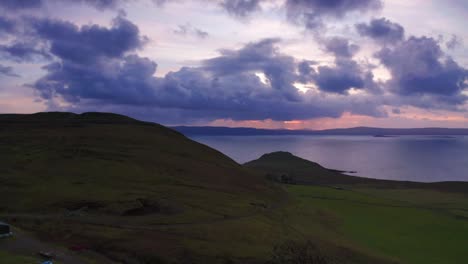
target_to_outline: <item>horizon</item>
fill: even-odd
[[[441,1],[365,0],[342,0],[331,3],[323,0],[300,1],[286,0],[179,0],[175,1],[159,0],[89,0],[83,1],[31,0],[23,2],[4,0],[0,5],[0,113],[29,113],[49,111],[84,112],[111,112],[170,126],[199,126],[242,127],[263,129],[315,130],[361,127],[392,128],[468,128],[468,29],[462,24],[468,12],[468,5],[462,0]]]
[[[455,130],[460,129],[464,129],[468,130],[468,128],[462,127],[378,127],[362,126],[346,127],[342,127],[322,129],[299,129],[277,128],[258,128],[254,127],[232,126],[220,126],[200,125],[202,126],[194,125],[167,125],[168,128],[178,128],[182,127],[195,128],[221,128],[244,129],[269,130],[277,130],[300,131],[324,131],[329,130],[352,129],[360,128],[375,129],[400,129],[404,130],[419,129],[451,129]],[[74,112],[52,111],[44,111],[46,112],[22,113],[0,113],[0,115],[30,115],[46,113],[69,113],[79,115],[90,113],[109,114],[116,114],[121,115],[127,117],[134,118],[123,114],[114,113],[110,112],[84,112],[78,113]],[[154,123],[159,124],[155,121],[147,121],[143,119],[133,118],[139,121]]]
[[[243,129],[247,129],[268,130],[278,130],[299,131],[323,131],[330,130],[351,129],[361,128],[376,129],[400,129],[404,130],[419,129],[455,129],[453,130],[460,129],[468,130],[468,128],[460,127],[410,127],[406,128],[400,127],[368,127],[366,126],[348,127],[331,128],[327,129],[296,129],[280,128],[276,129],[272,128],[266,128],[244,127],[239,127],[217,126],[195,126],[185,125],[182,125],[178,126],[168,126],[169,128],[186,127],[212,128],[224,128]]]

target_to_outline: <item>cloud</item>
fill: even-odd
[[[325,40],[324,43],[326,51],[330,52],[336,56],[337,57],[341,57],[348,58],[353,57],[354,54],[359,50],[359,46],[355,44],[351,44],[349,40],[345,38],[339,37],[335,37]]]
[[[248,44],[243,48],[237,51],[227,50],[222,51],[222,56],[204,61],[204,68],[218,76],[223,76],[240,73],[247,72],[253,73],[260,72],[264,74],[268,80],[271,87],[279,92],[289,100],[294,101],[300,100],[297,89],[292,85],[297,78],[295,61],[293,57],[279,53],[276,44],[281,40],[277,39],[265,39],[258,42]]]
[[[334,1],[326,0],[286,0],[286,8],[289,18],[294,22],[303,24],[308,29],[315,29],[322,25],[322,18],[326,17],[341,18],[352,12],[367,12],[365,11],[380,9],[383,3],[379,0],[362,0],[358,1],[354,0],[332,0]]]
[[[64,60],[83,63],[88,62],[92,63],[103,57],[114,58],[119,58],[127,52],[137,50],[148,40],[144,37],[140,36],[138,27],[123,17],[119,16],[113,20],[111,28],[107,28],[96,25],[87,25],[80,28],[72,23],[59,20],[43,19],[39,19],[35,20],[32,26],[39,37],[48,40],[50,44],[50,52],[54,55]]]
[[[459,47],[463,46],[463,38],[462,40],[459,36],[452,34],[451,38],[446,42],[446,46],[448,49],[453,50]]]
[[[0,0],[0,9],[11,10],[16,11],[20,10],[35,9],[41,8],[47,2],[67,2],[71,4],[82,3],[87,4],[100,10],[109,9],[113,9],[123,2],[128,0]]]
[[[173,32],[178,35],[185,36],[194,36],[201,39],[205,39],[205,38],[209,37],[209,33],[198,28],[194,27],[189,23],[188,23],[184,25],[178,25],[177,30],[176,28]]]
[[[117,7],[120,3],[126,1],[124,0],[68,0],[71,2],[80,2],[88,4],[97,8],[98,9],[112,9]]]
[[[377,104],[368,103],[369,99],[365,97],[354,97],[337,94],[319,94],[312,91],[301,95],[293,84],[299,80],[298,64],[293,57],[280,53],[277,47],[280,39],[267,39],[257,42],[249,43],[237,50],[223,50],[218,57],[202,61],[200,67],[184,67],[177,71],[168,73],[163,77],[155,77],[157,64],[150,59],[137,56],[134,52],[142,43],[138,30],[122,30],[133,27],[119,17],[110,29],[91,25],[81,27],[62,21],[43,21],[35,26],[38,35],[48,42],[57,61],[49,64],[42,68],[48,73],[31,85],[38,95],[54,109],[79,111],[84,110],[115,110],[119,112],[136,113],[140,116],[150,114],[159,121],[178,123],[191,120],[231,119],[236,120],[268,119],[279,120],[308,119],[318,117],[339,117],[344,111],[379,116],[383,114],[379,109]],[[117,36],[126,36],[125,39],[118,37],[120,45],[113,50],[105,49],[103,43],[110,43]],[[263,73],[268,81],[261,80],[256,74]],[[58,105],[67,104],[66,109],[61,109]],[[87,52],[93,55],[76,56]],[[116,34],[122,31],[128,34]]]
[[[151,59],[137,55],[147,42],[137,26],[122,15],[118,15],[109,26],[90,24],[80,26],[70,22],[43,17],[27,18],[20,23],[24,29],[13,41],[0,45],[0,58],[21,62],[48,59],[43,69],[44,75],[31,84],[37,95],[54,110],[64,107],[68,110],[113,110],[160,118],[160,122],[168,121],[174,123],[197,120],[229,119],[238,120],[301,120],[322,117],[339,117],[345,112],[379,117],[387,115],[382,109],[411,105],[426,108],[454,109],[467,101],[464,93],[466,89],[467,71],[443,53],[438,43],[431,38],[404,38],[404,30],[386,19],[375,19],[367,24],[361,24],[361,34],[372,38],[384,44],[375,56],[390,71],[392,78],[384,83],[374,80],[371,67],[354,57],[360,47],[348,39],[341,37],[328,37],[318,40],[324,50],[334,56],[334,63],[326,64],[310,60],[299,60],[280,51],[283,41],[278,38],[269,38],[244,44],[241,48],[220,50],[219,55],[198,62],[196,67],[183,67],[157,78],[158,64]],[[348,12],[361,11],[376,7],[339,1],[327,4],[320,1],[291,1],[285,4],[307,5],[314,10],[324,8],[319,18],[345,16]],[[174,33],[186,36],[206,37],[203,32],[190,24],[178,26]],[[1,66],[1,75],[15,76],[11,67]],[[13,29],[5,22],[3,28],[0,20],[0,28]],[[399,40],[392,45],[386,44],[390,39]],[[374,28],[387,27],[387,31]],[[342,11],[330,11],[335,7]],[[383,88],[385,92],[378,93]]]
[[[50,53],[60,60],[44,67],[48,74],[36,82],[35,86],[43,98],[51,99],[55,94],[62,94],[66,100],[77,102],[81,98],[97,98],[103,100],[114,100],[118,103],[139,103],[138,98],[146,94],[138,95],[137,90],[130,90],[144,83],[143,77],[151,77],[144,74],[154,73],[157,66],[147,59],[127,54],[140,48],[145,42],[145,38],[140,35],[138,27],[123,17],[119,16],[113,20],[111,29],[95,25],[78,27],[72,23],[58,20],[42,19],[36,20],[33,26],[38,37],[47,42],[50,47]],[[129,102],[124,101],[128,98]]]
[[[389,20],[385,18],[381,18],[379,19],[375,19],[371,20],[369,24],[361,23],[355,25],[358,32],[361,36],[365,36],[371,38],[384,44],[390,44],[395,43],[404,39],[404,34],[405,32],[403,27],[397,23],[394,23]]]
[[[392,77],[387,83],[388,88],[394,93],[402,97],[410,97],[416,99],[412,102],[418,106],[427,108],[434,107],[447,107],[451,108],[455,105],[463,104],[467,99],[462,93],[467,87],[468,71],[456,63],[452,58],[448,57],[444,54],[436,40],[426,37],[410,37],[409,39],[402,42],[394,47],[386,47],[377,53],[376,57],[380,59],[383,65],[390,70]]]
[[[200,29],[195,29],[195,35],[200,38],[204,39],[208,37],[209,37],[209,33]]]
[[[358,63],[353,60],[349,59],[341,58],[336,58],[334,67],[328,66],[319,66],[317,72],[313,78],[318,86],[320,90],[330,92],[342,94],[348,92],[352,88],[358,89],[362,89],[366,87],[366,78],[370,78],[371,81],[373,76],[369,74],[371,73],[366,73]]]
[[[0,58],[14,61],[19,63],[24,62],[40,60],[51,60],[51,55],[43,48],[37,46],[37,43],[29,42],[13,42],[15,43],[4,45],[0,45]]]
[[[44,46],[40,39],[36,38],[30,29],[31,17],[21,17],[21,19],[15,19],[4,16],[0,16],[0,37],[4,37],[0,43],[0,59],[13,61],[17,63],[38,61],[45,60],[50,60],[51,56],[48,51],[48,48]]]
[[[2,8],[8,10],[14,10],[27,9],[38,8],[42,6],[43,2],[43,0],[3,0],[1,1],[0,2],[0,9]]]
[[[147,105],[152,103],[155,97],[155,91],[152,90],[153,84],[156,80],[152,77],[156,69],[156,64],[147,58],[142,58],[135,55],[129,55],[118,59],[110,58],[101,58],[91,64],[83,64],[78,60],[76,64],[70,62],[64,61],[47,65],[44,69],[49,73],[37,81],[34,86],[43,99],[52,99],[56,96],[61,96],[66,101],[73,103],[78,103],[82,100],[90,99],[97,100],[103,103]]]
[[[254,11],[256,11],[260,9],[260,2],[263,0],[221,0],[220,4],[228,13],[236,17],[242,17],[240,18],[246,17],[252,13]]]
[[[18,74],[14,73],[13,68],[9,66],[5,66],[0,64],[0,76],[3,75],[13,77],[21,77]]]
[[[303,82],[311,82],[315,84],[319,90],[323,92],[341,94],[345,95],[352,89],[366,89],[370,91],[375,92],[377,85],[373,80],[373,75],[367,65],[361,65],[352,58],[360,47],[352,43],[348,39],[341,37],[331,37],[323,40],[319,40],[320,44],[323,45],[324,50],[334,55],[334,65],[315,65],[316,67],[311,67],[315,62],[302,61],[299,65],[300,80]]]
[[[6,17],[0,16],[0,36],[8,34],[11,34],[16,32],[16,22]]]

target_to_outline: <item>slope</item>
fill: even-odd
[[[276,173],[294,178],[293,184],[284,185],[290,196],[290,206],[286,208],[285,220],[295,231],[314,236],[318,240],[336,244],[344,243],[349,248],[363,248],[372,255],[386,256],[397,263],[435,263],[463,263],[468,257],[468,253],[463,245],[467,244],[468,224],[468,188],[466,183],[458,182],[424,183],[375,180],[344,175],[324,168],[318,164],[295,156],[285,152],[277,152],[264,155],[257,160],[249,162],[245,165],[268,174]]]

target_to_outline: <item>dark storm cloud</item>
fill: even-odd
[[[117,7],[121,3],[129,0],[0,0],[0,9],[11,10],[15,11],[16,10],[24,10],[41,8],[45,3],[64,2],[68,2],[66,3],[71,4],[82,3],[87,4],[101,10],[106,9],[112,9]]]
[[[341,37],[332,37],[324,40],[319,40],[324,50],[334,55],[335,58],[334,65],[320,65],[316,67],[316,70],[312,68],[309,62],[303,62],[299,64],[300,80],[302,81],[307,80],[310,82],[314,82],[321,91],[330,93],[343,94],[347,94],[350,89],[365,89],[374,90],[377,84],[373,80],[372,72],[352,58],[359,49],[358,45],[351,43],[348,39]]]
[[[409,39],[392,48],[384,48],[375,55],[390,70],[392,77],[387,84],[390,90],[401,97],[417,98],[412,102],[421,107],[432,108],[463,104],[467,98],[462,93],[463,89],[467,89],[468,71],[456,63],[452,58],[448,57],[444,54],[436,40],[426,37],[410,37]]]
[[[13,77],[19,77],[19,75],[18,74],[14,73],[13,68],[9,66],[5,66],[1,64],[0,65],[0,76],[3,75]]]
[[[118,4],[125,1],[126,0],[68,0],[71,2],[82,2],[88,4],[97,8],[100,9],[114,8],[117,7]]]
[[[156,64],[147,59],[126,54],[140,48],[146,40],[139,33],[138,27],[123,17],[119,16],[113,20],[112,27],[107,28],[96,25],[78,27],[71,23],[58,20],[42,19],[36,20],[33,26],[37,34],[42,40],[47,41],[50,47],[50,51],[59,61],[48,65],[43,68],[49,73],[37,82],[35,87],[40,91],[42,97],[51,99],[55,94],[60,94],[70,101],[76,101],[80,98],[93,98],[114,101],[121,103],[140,103],[140,97],[146,97],[144,87],[146,79],[156,70]]]
[[[105,110],[158,117],[159,121],[175,122],[199,120],[227,119],[240,120],[285,120],[308,119],[320,117],[338,117],[345,112],[373,116],[386,116],[379,106],[383,104],[397,107],[405,105],[449,109],[466,101],[462,92],[466,87],[467,72],[453,60],[445,56],[435,40],[428,38],[417,38],[403,39],[403,30],[399,34],[376,30],[372,22],[365,25],[367,30],[362,34],[384,42],[393,39],[401,41],[386,46],[375,56],[391,71],[392,79],[383,85],[373,80],[372,67],[353,58],[359,47],[347,39],[340,37],[325,38],[319,41],[325,50],[334,56],[334,64],[325,65],[309,60],[299,61],[279,50],[281,39],[269,39],[248,43],[238,49],[221,50],[219,56],[201,61],[197,67],[185,67],[161,77],[156,77],[157,65],[153,60],[135,54],[148,41],[134,24],[121,15],[113,20],[111,26],[88,25],[80,26],[70,22],[39,17],[26,19],[21,24],[26,30],[9,43],[0,44],[0,58],[21,62],[47,58],[47,65],[42,68],[47,73],[31,85],[38,95],[54,109],[58,107],[54,102],[68,103],[69,110]],[[288,5],[304,5],[304,11],[322,10],[318,16],[342,17],[348,12],[374,8],[381,2],[368,0],[360,4],[344,1],[287,1]],[[174,33],[204,37],[203,31],[191,26],[182,26]],[[397,32],[398,26],[386,20],[375,20],[380,26],[385,25]],[[16,76],[11,67],[1,66],[1,75]],[[298,83],[312,89],[304,93],[295,88]],[[7,22],[3,27],[0,20],[0,28],[6,28],[10,32],[15,32]],[[383,87],[387,89],[386,93],[376,93]],[[361,90],[356,95],[353,90]]]
[[[366,74],[358,63],[350,59],[341,58],[337,58],[333,67],[329,66],[318,66],[317,74],[313,77],[320,90],[328,92],[338,93],[342,94],[347,92],[350,88],[361,89],[365,88],[366,82]]]
[[[43,0],[1,0],[0,3],[0,9],[12,10],[27,9],[38,8],[42,6],[43,2]]]
[[[123,17],[119,16],[113,20],[112,27],[107,28],[96,25],[79,27],[71,23],[58,20],[44,19],[38,19],[33,23],[33,27],[40,38],[48,40],[50,44],[50,52],[63,60],[68,60],[74,62],[93,62],[102,57],[120,57],[126,52],[135,50],[141,47],[146,39],[140,36],[138,27]]]
[[[37,47],[37,45],[30,42],[15,42],[15,43],[4,45],[0,45],[0,58],[10,60],[17,62],[24,62],[40,60],[46,59],[47,60],[51,59],[51,55],[43,48]]]
[[[0,16],[0,36],[2,36],[2,34],[10,34],[15,33],[16,29],[16,22],[6,17]]]
[[[275,53],[272,41],[268,40],[263,42],[248,45],[245,49],[238,51],[225,51],[225,55],[205,62],[204,68],[191,68],[185,67],[176,72],[168,73],[164,78],[157,78],[153,76],[156,70],[156,64],[149,59],[131,55],[110,59],[104,58],[91,63],[78,60],[71,62],[68,56],[62,59],[62,63],[50,64],[45,69],[49,72],[47,76],[38,81],[35,86],[41,93],[42,97],[49,99],[56,95],[61,95],[69,102],[77,102],[83,99],[106,101],[110,103],[133,105],[153,105],[161,107],[173,107],[203,111],[220,111],[226,115],[238,111],[246,115],[251,115],[248,110],[260,107],[260,98],[280,101],[287,100],[288,94],[280,89],[268,89],[255,74],[256,71],[261,71],[269,59],[274,62]],[[295,69],[276,69],[271,65],[271,74],[276,74],[273,84],[287,74],[281,71],[287,71],[289,75]],[[245,55],[265,51],[270,53],[266,54],[260,54],[256,58],[263,57],[263,61],[255,65],[253,61],[245,61]],[[267,110],[263,115],[270,115]],[[290,75],[291,81],[295,78]]]
[[[212,59],[203,61],[201,67],[185,67],[161,77],[154,77],[158,65],[151,60],[131,53],[142,44],[138,30],[122,30],[134,27],[119,17],[111,28],[104,28],[96,26],[85,26],[81,27],[61,21],[44,21],[36,26],[37,34],[51,45],[51,50],[57,61],[44,67],[47,74],[35,82],[32,86],[44,100],[52,106],[55,99],[59,98],[70,104],[70,109],[120,109],[120,111],[137,111],[143,108],[164,120],[174,122],[183,120],[228,118],[236,120],[268,119],[279,120],[305,119],[324,116],[337,117],[346,111],[378,116],[382,115],[375,104],[364,103],[365,98],[346,98],[342,95],[325,95],[317,96],[310,92],[301,96],[293,85],[299,78],[297,72],[298,66],[293,57],[280,53],[276,46],[279,40],[269,39],[248,44],[238,50],[223,50],[221,55]],[[105,49],[103,43],[110,43],[116,36],[120,45],[114,49]],[[265,83],[255,74],[262,73],[268,78]],[[87,52],[93,55],[77,56]],[[123,31],[127,34],[115,33]]]
[[[317,62],[309,60],[305,60],[298,62],[297,69],[298,67],[298,81],[301,83],[308,83],[313,81],[313,77],[315,76],[316,72],[314,68],[311,66],[317,65]]]
[[[416,37],[412,36],[405,40],[405,32],[402,26],[387,19],[373,19],[369,24],[357,24],[356,29],[363,36],[367,36],[381,43],[383,47],[375,56],[391,72],[391,79],[384,84],[386,90],[392,94],[386,103],[397,105],[410,105],[430,109],[445,109],[455,111],[468,100],[467,96],[462,93],[467,87],[468,71],[443,52],[438,41],[428,37]]]
[[[346,13],[354,11],[365,11],[371,9],[378,9],[382,7],[382,2],[378,0],[358,0],[360,1],[352,0],[287,0],[286,3],[287,7],[294,9],[303,9],[312,12],[332,15],[338,17],[343,17]]]
[[[285,5],[288,13],[289,18],[296,22],[304,24],[309,29],[315,29],[322,25],[322,18],[327,17],[342,18],[348,13],[357,11],[362,12],[379,9],[383,6],[381,0],[358,0],[360,1],[352,0],[287,0]]]
[[[49,73],[35,83],[35,87],[43,98],[48,99],[52,99],[58,95],[62,96],[68,102],[76,103],[83,99],[91,99],[98,100],[102,103],[148,105],[154,100],[155,94],[152,88],[154,80],[152,76],[156,68],[156,64],[148,59],[139,57],[134,55],[130,55],[119,59],[103,58],[91,64],[81,64],[81,60],[75,63],[64,61],[47,65],[44,69]]]
[[[95,25],[78,28],[74,23],[46,18],[39,18],[32,13],[15,20],[0,15],[0,35],[7,35],[6,41],[0,44],[0,59],[9,60],[19,63],[26,62],[50,60],[56,55],[62,59],[91,61],[100,56],[118,57],[128,50],[132,50],[142,46],[145,39],[135,38],[139,34],[137,26],[131,23],[122,16],[117,17],[112,23],[113,27],[109,29]],[[47,2],[59,2],[55,0],[43,0],[41,1],[0,1],[0,6],[9,9],[26,9],[39,8]],[[115,7],[118,3],[127,0],[63,0],[72,3],[85,3],[100,9]]]
[[[359,34],[363,36],[369,37],[378,41],[385,44],[391,44],[403,40],[404,36],[404,28],[400,25],[398,23],[394,23],[389,20],[385,18],[378,19],[373,19],[369,24],[363,23],[356,24],[356,28]]]
[[[289,100],[295,101],[300,99],[297,89],[292,85],[297,78],[295,61],[293,57],[281,54],[277,49],[275,45],[280,39],[266,39],[259,42],[247,44],[244,48],[236,51],[226,50],[222,52],[222,56],[204,61],[204,68],[214,73],[218,76],[222,76],[235,73],[250,72],[259,72],[264,73],[270,83],[272,88],[280,92]]]
[[[326,51],[333,53],[336,57],[342,57],[349,58],[351,57],[359,50],[359,46],[355,44],[351,44],[349,40],[345,38],[339,37],[334,37],[324,41],[324,43]]]
[[[286,0],[283,8],[285,9],[289,19],[292,22],[304,25],[308,29],[315,29],[323,25],[323,17],[341,18],[352,12],[362,12],[379,9],[382,7],[382,0]],[[261,3],[270,1],[272,0],[220,0],[220,4],[229,14],[239,18],[249,17],[252,13],[261,9]],[[158,1],[167,2],[163,0]]]

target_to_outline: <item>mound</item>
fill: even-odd
[[[274,152],[272,153],[262,155],[259,159],[248,162],[244,164],[247,167],[262,171],[270,176],[280,177],[288,179],[291,183],[306,184],[340,184],[361,183],[375,180],[363,178],[345,175],[337,171],[325,168],[317,163],[300,158],[288,152]]]
[[[177,132],[157,124],[139,121],[122,115],[102,113],[89,113],[79,114],[54,112],[28,115],[0,115],[0,156],[2,163],[0,170],[0,191],[2,195],[0,212],[58,212],[83,209],[104,214],[123,214],[134,211],[151,212],[167,211],[174,212],[192,211],[193,207],[214,210],[220,215],[239,208],[248,210],[251,202],[267,199],[267,194],[271,191],[261,176],[256,176],[218,151],[193,141]],[[165,210],[148,210],[148,204],[164,204]],[[144,205],[141,201],[147,201]]]

